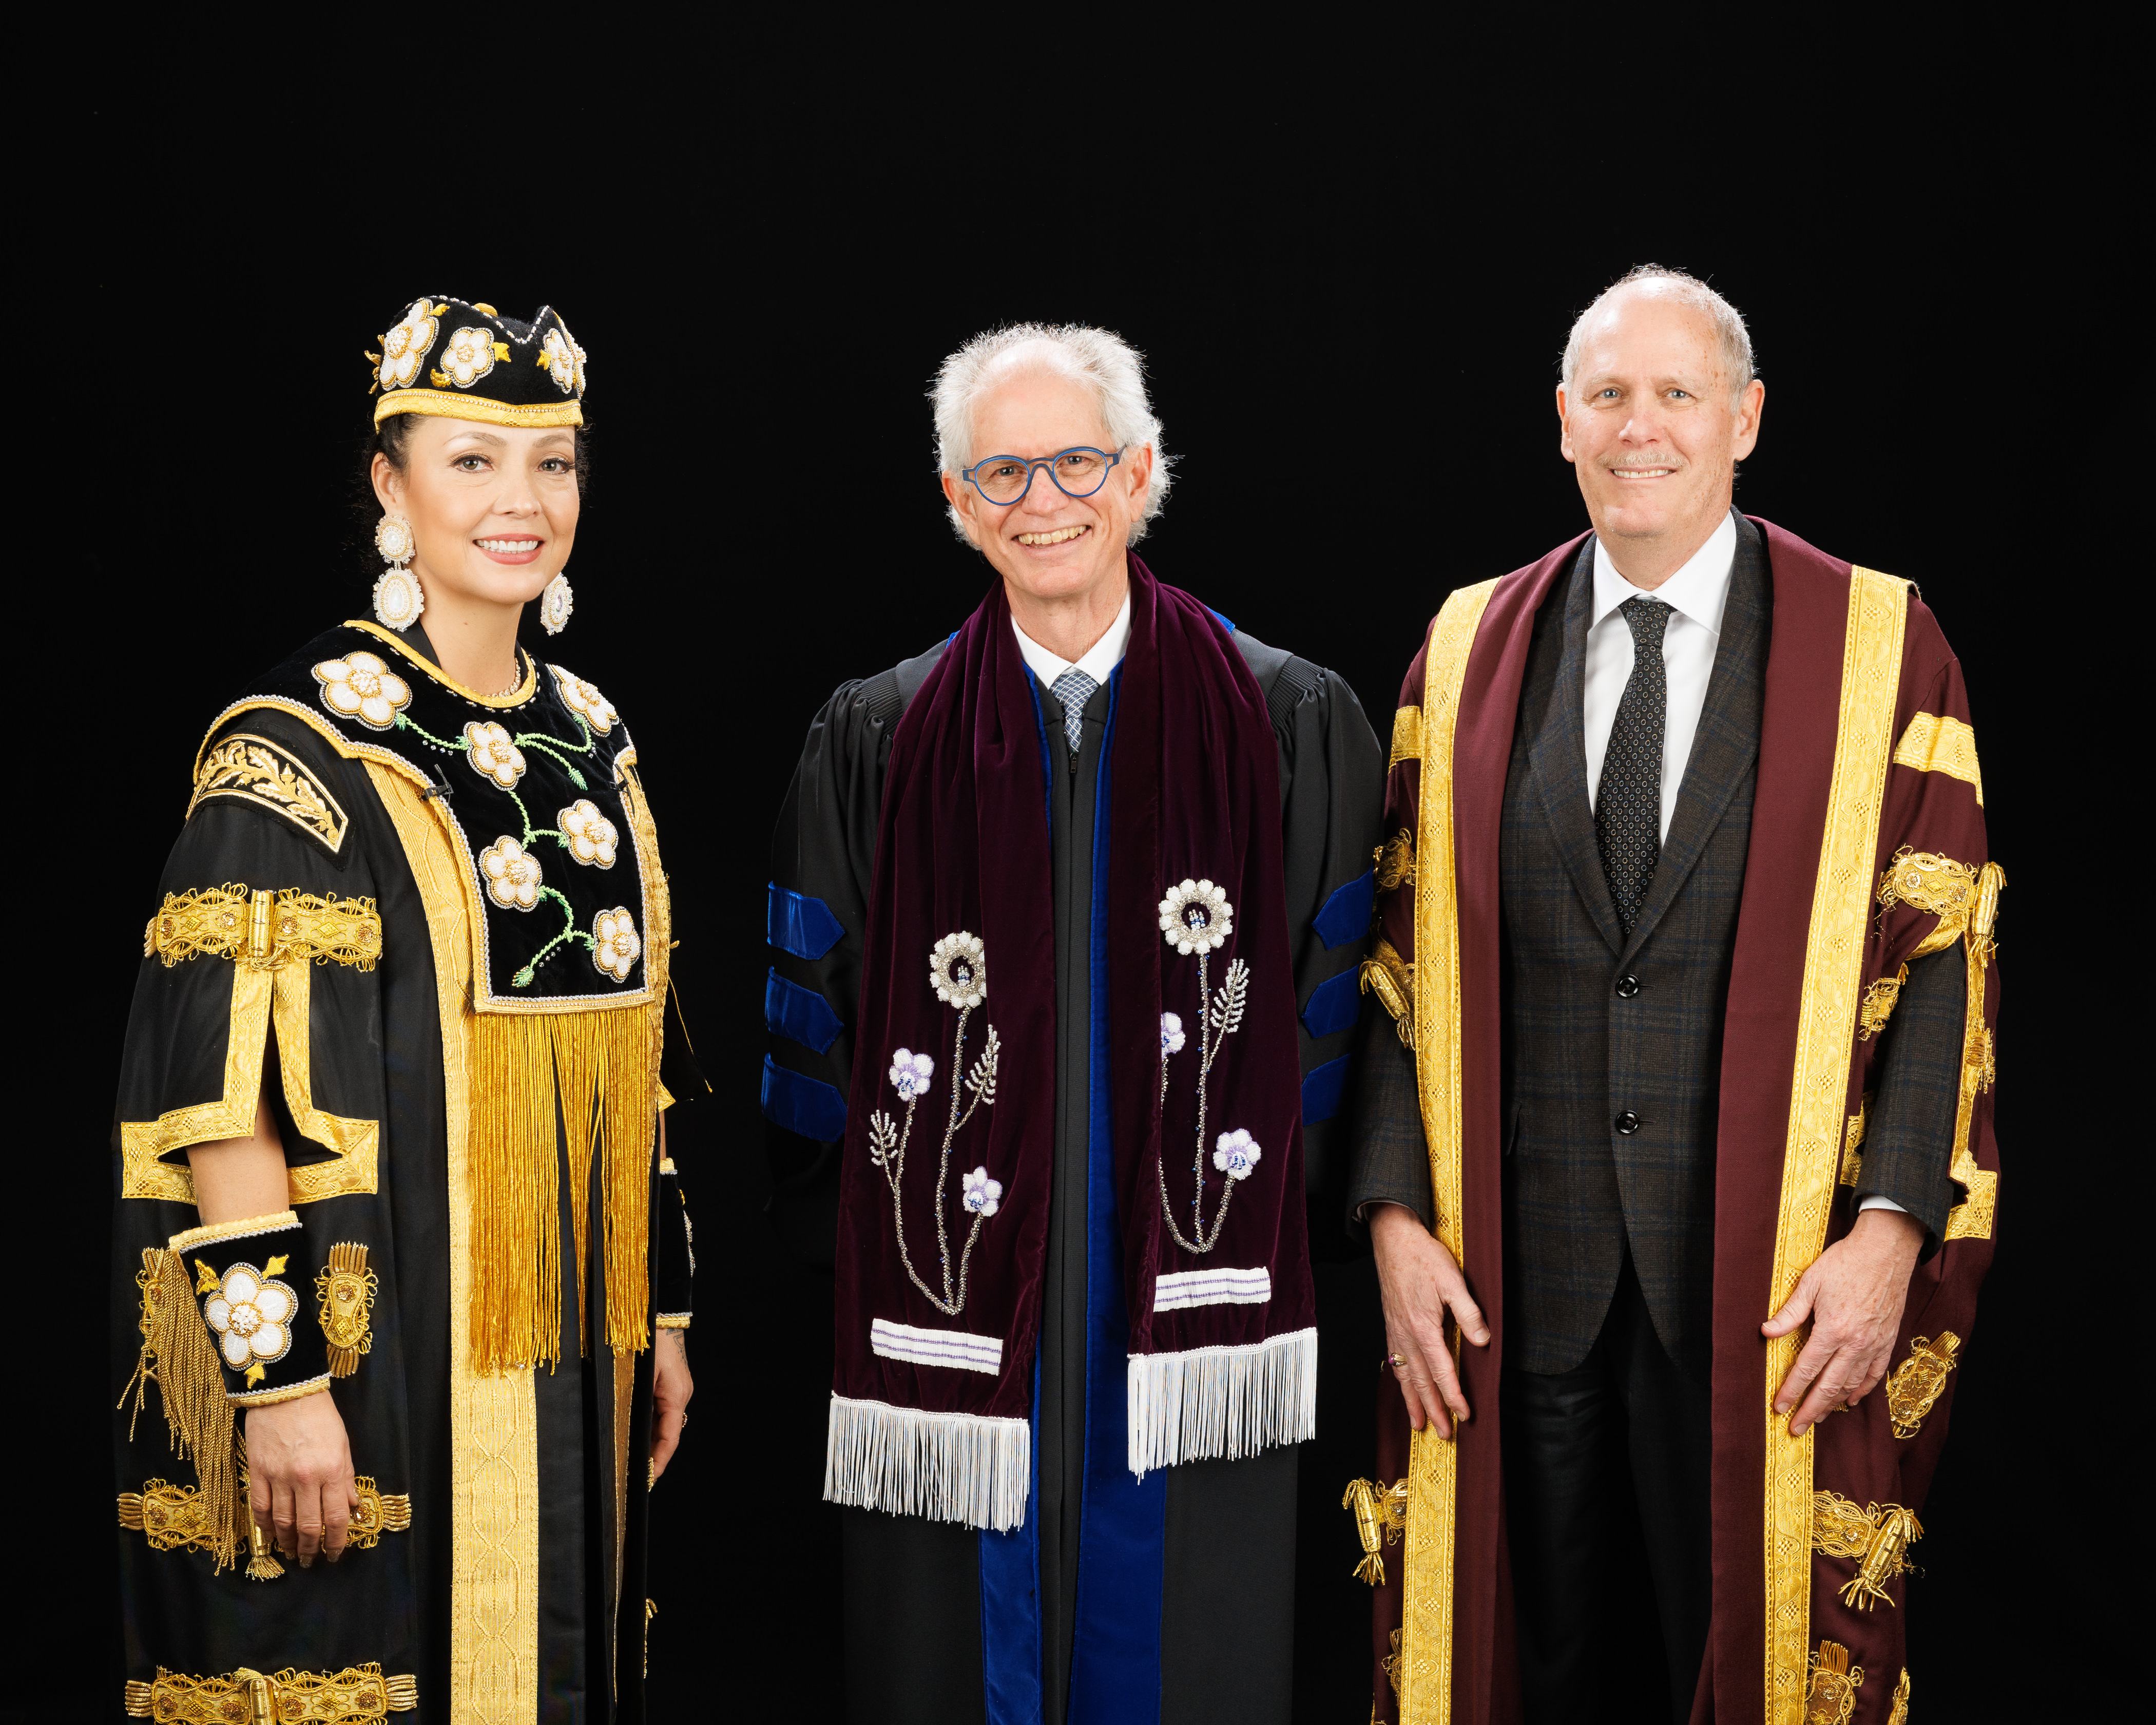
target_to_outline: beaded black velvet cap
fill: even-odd
[[[381,351],[366,354],[374,370],[369,393],[380,392],[373,418],[377,425],[396,413],[420,413],[512,426],[581,425],[587,357],[557,311],[546,306],[528,323],[503,316],[490,305],[430,295],[413,301],[389,330],[377,338]]]

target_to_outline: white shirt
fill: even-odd
[[[1075,668],[1090,676],[1097,685],[1106,685],[1111,673],[1125,655],[1131,629],[1132,601],[1128,590],[1116,618],[1101,638],[1077,661],[1066,661],[1029,638],[1013,618],[1013,627],[1024,661],[1045,689],[1051,690],[1057,677]],[[1605,743],[1608,726],[1604,725]]]
[[[1618,607],[1635,596],[1661,601],[1674,608],[1662,641],[1666,691],[1660,835],[1666,840],[1691,753],[1715,657],[1738,544],[1735,519],[1730,514],[1681,567],[1651,593],[1635,587],[1616,570],[1596,540],[1591,615],[1585,649],[1584,700],[1584,742],[1589,809],[1594,809],[1614,721],[1635,665],[1632,632]]]

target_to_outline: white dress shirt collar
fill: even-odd
[[[1096,685],[1105,685],[1111,671],[1125,655],[1131,629],[1132,600],[1128,590],[1113,622],[1101,636],[1077,661],[1065,660],[1029,637],[1013,618],[1013,629],[1025,664],[1045,688],[1051,690],[1057,677],[1074,668],[1091,677]]]
[[[1631,598],[1645,597],[1664,602],[1718,638],[1737,548],[1737,529],[1733,512],[1726,514],[1710,537],[1678,571],[1650,593],[1633,586],[1613,567],[1598,536],[1596,543],[1590,629]]]

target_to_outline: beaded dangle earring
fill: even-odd
[[[417,579],[405,566],[415,556],[415,541],[408,524],[401,518],[385,515],[377,525],[374,536],[377,551],[388,566],[372,589],[375,616],[384,627],[400,632],[415,623],[424,610],[424,593]]]
[[[540,619],[545,632],[551,635],[560,634],[566,626],[573,610],[573,591],[563,572],[557,574],[544,588],[540,598]]]

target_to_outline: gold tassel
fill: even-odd
[[[649,1199],[651,1192],[659,1045],[663,1033],[663,999],[648,1009],[608,1013],[603,1050],[604,1214],[608,1344],[616,1355],[631,1354],[648,1348]]]
[[[578,1353],[589,1355],[588,1270],[592,1159],[598,1142],[602,1060],[600,1020],[632,1014],[584,1013],[549,1019],[562,1118],[567,1134],[565,1151],[574,1197],[571,1205],[578,1291]]]
[[[1912,1512],[1898,1504],[1871,1505],[1876,1530],[1856,1574],[1840,1591],[1844,1604],[1868,1611],[1877,1600],[1893,1605],[1884,1584],[1910,1568],[1906,1558],[1907,1548],[1922,1535],[1922,1527]]]
[[[138,1415],[149,1384],[157,1384],[172,1447],[182,1460],[192,1455],[198,1476],[203,1526],[213,1532],[214,1574],[238,1563],[243,1524],[252,1524],[240,1485],[240,1464],[234,1409],[226,1394],[221,1364],[197,1306],[193,1283],[180,1255],[155,1246],[142,1252],[143,1268],[136,1279],[141,1291],[141,1349],[137,1368],[121,1400],[124,1406],[131,1390]]]

